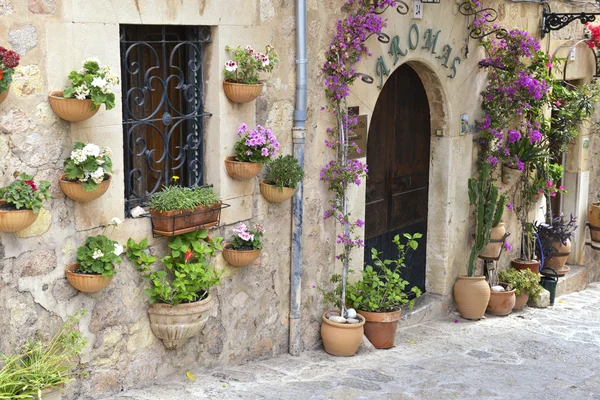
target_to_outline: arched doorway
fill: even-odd
[[[369,168],[369,179],[367,179],[365,221],[365,263],[371,263],[371,249],[375,248],[383,253],[381,259],[396,259],[398,252],[392,240],[398,234],[419,232],[423,234],[416,252],[410,251],[406,259],[407,268],[402,271],[402,276],[413,285],[425,290],[426,252],[430,147],[430,109],[425,89],[417,73],[407,63],[396,69],[388,79],[380,93],[372,115],[368,134],[367,161]]]

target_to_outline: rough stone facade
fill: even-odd
[[[0,352],[9,352],[37,331],[52,334],[67,316],[84,306],[89,312],[80,325],[89,342],[80,361],[91,376],[68,388],[69,398],[91,398],[148,383],[159,377],[186,370],[190,365],[213,366],[278,355],[287,351],[290,281],[291,203],[269,204],[259,193],[257,181],[233,181],[226,173],[223,161],[231,152],[239,123],[264,124],[274,130],[285,154],[291,153],[295,82],[294,2],[290,0],[179,1],[137,0],[118,1],[52,0],[0,0],[1,45],[17,50],[22,57],[7,99],[0,108],[0,185],[9,184],[16,169],[52,182],[52,197],[35,225],[16,235],[0,233]],[[226,274],[214,294],[216,305],[201,336],[191,339],[182,350],[167,351],[149,329],[143,280],[134,268],[124,261],[111,285],[95,294],[78,293],[66,281],[63,268],[74,261],[76,249],[114,216],[124,219],[124,187],[121,95],[118,91],[116,110],[102,111],[87,121],[72,124],[59,119],[48,106],[47,92],[64,88],[67,75],[89,57],[96,57],[120,71],[119,24],[210,25],[212,40],[205,57],[205,109],[213,114],[205,124],[205,178],[231,207],[225,210],[216,233],[228,237],[235,222],[263,223],[267,232],[259,261],[241,269],[229,268],[220,256],[216,261]],[[468,113],[470,124],[479,117],[478,96],[486,79],[476,66],[483,53],[474,40],[469,40],[469,59],[464,58],[467,18],[458,13],[456,2],[443,0],[441,5],[426,5],[422,22],[388,9],[385,32],[404,35],[411,23],[442,30],[439,41],[451,45],[463,59],[453,80],[433,55],[415,49],[397,65],[408,61],[418,72],[426,88],[432,112],[432,129],[443,128],[443,138],[432,134],[427,261],[427,291],[445,296],[449,304],[456,275],[464,273],[473,229],[467,195],[467,180],[473,172],[464,162],[475,158],[472,134],[459,136],[460,114]],[[319,109],[325,103],[322,72],[323,54],[334,33],[342,2],[307,0],[309,76],[304,209],[302,304],[302,343],[305,349],[318,345],[322,298],[314,285],[323,285],[339,266],[335,262],[335,225],[321,219],[330,195],[319,179],[320,169],[332,156],[322,144],[332,117]],[[76,204],[63,195],[57,180],[74,141],[89,141],[113,149],[114,175],[110,190],[102,197],[88,204]],[[222,91],[222,66],[228,58],[224,47],[249,44],[259,47],[271,42],[279,52],[281,63],[269,79],[259,100],[246,104],[232,104]],[[538,4],[489,1],[499,12],[499,23],[508,28],[528,28],[538,36],[541,8]],[[112,238],[121,241],[150,237],[153,254],[164,254],[166,240],[152,238],[148,219],[127,219]],[[380,90],[357,81],[349,101],[370,117]],[[373,55],[358,65],[358,70],[375,76],[375,61],[380,55],[389,60],[388,47],[372,37],[368,42]],[[351,194],[355,217],[364,215],[364,186]],[[568,39],[583,31],[576,23],[567,30],[552,35],[556,39]],[[576,79],[591,76],[584,67],[571,68]],[[590,191],[600,183],[600,175],[593,166]],[[593,138],[591,166],[600,146]],[[517,233],[516,222],[507,216],[509,229]],[[544,46],[556,47],[559,42],[544,40]],[[362,254],[358,251],[353,259],[360,266]],[[502,259],[505,264],[513,255],[505,254]]]

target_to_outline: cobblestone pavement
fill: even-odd
[[[554,306],[547,309],[527,309],[505,317],[490,317],[477,323],[451,317],[399,330],[396,348],[388,350],[363,350],[352,358],[335,358],[321,351],[304,352],[300,357],[285,356],[237,366],[191,371],[197,378],[194,382],[183,376],[160,384],[116,395],[106,400],[277,399],[340,399],[436,399],[600,399],[600,284],[595,283],[583,291],[558,298]]]

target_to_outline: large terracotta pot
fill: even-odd
[[[462,318],[476,320],[483,318],[490,296],[490,289],[488,284],[485,280],[485,276],[477,276],[473,277],[465,276],[459,276],[454,286],[454,298],[459,312]]]
[[[65,272],[68,282],[77,290],[88,293],[96,292],[106,287],[112,280],[114,275],[111,275],[107,280],[103,275],[89,274],[82,274],[74,272],[78,270],[80,264],[71,264],[66,267]]]
[[[503,243],[501,240],[503,239],[506,232],[505,225],[501,221],[497,227],[492,228],[490,237],[491,241],[487,244],[483,251],[479,253],[479,257],[485,259],[495,259],[499,257],[502,247]]]
[[[150,209],[150,213],[152,221],[153,233],[164,236],[175,236],[201,229],[205,229],[217,225],[220,217],[222,203],[220,202],[207,207],[199,206],[193,211],[182,210],[158,211]]]
[[[400,318],[401,318],[401,310],[391,312],[384,312],[380,313],[374,312],[358,311],[359,314],[365,317],[366,322],[364,328],[364,333],[375,348],[384,349],[390,348],[394,346],[395,336]]]
[[[86,120],[90,118],[96,114],[100,108],[99,106],[92,109],[93,103],[90,99],[81,100],[73,98],[63,98],[63,91],[51,91],[48,97],[50,105],[54,112],[61,118],[68,121],[74,122]]]
[[[10,88],[10,85],[5,92],[0,93],[0,104],[4,102],[8,96]]]
[[[514,269],[519,270],[528,269],[537,274],[539,274],[540,266],[540,261],[536,260],[530,261],[523,260],[517,259],[519,260],[513,260],[512,259],[511,264]]]
[[[225,260],[230,264],[234,266],[239,267],[245,266],[250,264],[256,260],[260,254],[261,250],[260,249],[248,250],[235,250],[231,248],[231,244],[226,244],[223,248],[222,254]]]
[[[226,96],[233,102],[238,103],[244,103],[249,102],[257,98],[261,94],[264,83],[254,84],[242,84],[223,81],[223,85]]]
[[[74,182],[66,180],[66,174],[62,174],[59,181],[61,188],[65,195],[75,201],[81,203],[85,203],[97,199],[105,193],[110,186],[112,175],[108,174],[108,178],[101,182],[95,190],[87,191],[83,188],[83,184],[79,182]]]
[[[592,203],[588,210],[588,219],[590,226],[590,233],[592,241],[600,242],[600,203]],[[597,230],[591,229],[596,228]]]
[[[365,319],[362,315],[356,315],[361,322],[357,324],[343,324],[330,321],[326,318],[326,314],[330,312],[339,312],[339,310],[330,310],[322,314],[321,337],[323,341],[324,348],[327,353],[336,356],[353,356],[356,352],[363,338]]]
[[[502,165],[501,172],[501,179],[503,184],[511,186],[515,184],[520,179],[522,172],[521,170],[509,167],[505,165]]]
[[[38,216],[39,215],[28,209],[15,210],[11,209],[2,209],[2,206],[6,204],[6,200],[0,200],[0,232],[16,232],[25,229],[34,223]]]
[[[515,305],[516,301],[515,291],[514,289],[510,291],[501,292],[497,292],[491,291],[490,296],[489,302],[486,311],[487,313],[499,316],[504,316],[509,315],[512,311]]]
[[[565,264],[571,250],[571,242],[568,238],[566,245],[564,245],[558,241],[552,243],[552,245],[559,253],[551,258],[544,259],[544,267],[552,268],[554,270],[560,275],[560,272],[565,272]]]
[[[193,337],[199,334],[204,327],[209,317],[209,312],[213,305],[213,297],[209,294],[207,298],[203,300],[191,303],[177,305],[173,305],[161,303],[153,303],[148,308],[151,330],[158,338],[162,339],[164,344],[167,349],[177,349],[183,346],[189,338]]]
[[[266,200],[271,202],[278,203],[285,201],[291,198],[295,194],[296,189],[288,188],[287,187],[279,188],[273,185],[266,184],[264,181],[261,181],[260,186],[260,191],[263,196]]]
[[[260,163],[245,162],[241,162],[235,161],[235,156],[230,156],[225,159],[225,164],[227,173],[233,178],[237,180],[248,180],[253,178],[257,176],[261,171],[264,165]]]
[[[523,293],[515,298],[515,304],[513,308],[513,310],[522,310],[528,302],[529,296],[527,293]]]

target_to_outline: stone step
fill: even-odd
[[[415,300],[415,303],[412,311],[406,306],[402,308],[402,317],[399,323],[399,329],[405,328],[422,323],[440,319],[442,316],[445,308],[444,305],[443,296],[429,293],[425,293],[420,297]]]
[[[583,290],[587,287],[588,281],[588,268],[584,266],[580,265],[567,265],[570,267],[570,271],[566,273],[564,277],[559,277],[556,292],[556,297]]]

